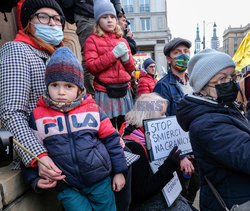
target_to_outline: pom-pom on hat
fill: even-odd
[[[45,75],[45,83],[47,87],[48,87],[50,83],[57,81],[61,81],[70,82],[76,85],[82,90],[84,89],[84,77],[82,65],[80,64],[78,60],[73,53],[68,47],[61,47],[56,50],[51,57],[51,58],[46,68]]]
[[[94,18],[96,22],[100,19],[100,17],[104,15],[111,14],[115,16],[115,18],[116,16],[117,18],[115,9],[113,5],[110,1],[111,0],[94,0]]]
[[[229,55],[212,49],[204,49],[198,53],[189,61],[188,66],[189,82],[195,93],[198,93],[217,73],[226,68],[231,66],[235,67],[234,61],[232,59]]]
[[[143,66],[143,67],[146,71],[146,69],[150,64],[155,64],[155,61],[153,60],[154,59],[148,58],[144,61]]]
[[[42,8],[51,8],[57,11],[57,12],[62,18],[62,29],[64,29],[65,23],[65,18],[62,10],[58,3],[54,0],[25,0],[21,8],[21,14],[20,14],[22,26],[24,28],[26,27],[31,16],[32,15],[38,10]]]

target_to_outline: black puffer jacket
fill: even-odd
[[[147,156],[142,144],[132,140],[125,140],[126,146],[130,149],[132,153],[140,155],[140,157],[132,166],[132,186],[131,184],[132,189],[131,194],[132,192],[132,203],[145,203],[145,200],[147,200],[161,192],[162,188],[168,183],[173,176],[173,172],[169,171],[166,165],[162,165],[159,170],[154,174],[152,173]],[[137,129],[133,126],[130,125],[124,129],[124,136],[129,135],[137,138],[138,141],[144,138],[144,133],[138,133],[139,129]],[[179,166],[177,165],[176,169]]]
[[[94,0],[65,0],[63,1],[75,2],[74,12],[79,15],[82,15],[87,16],[93,18],[94,18],[93,1]],[[121,5],[120,0],[111,0],[115,8],[117,14],[119,14],[121,11]]]
[[[177,120],[184,131],[189,131],[190,139],[194,154],[199,164],[201,181],[200,202],[201,210],[221,210],[221,208],[207,184],[204,178],[205,175],[213,184],[229,208],[230,208],[235,204],[240,204],[249,200],[250,200],[250,126],[248,122],[233,105],[234,104],[228,105],[218,104],[200,97],[192,96],[185,96],[183,100],[180,103],[177,112]]]

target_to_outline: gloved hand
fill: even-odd
[[[122,62],[127,62],[129,60],[129,56],[128,52],[126,53],[122,56],[120,57]]]
[[[180,156],[181,150],[178,150],[177,152],[178,147],[176,146],[175,146],[170,153],[168,157],[164,162],[159,168],[160,173],[165,176],[167,177],[169,174],[170,172],[171,174],[175,171],[179,168],[180,168]]]
[[[119,58],[128,52],[129,50],[124,42],[119,42],[115,48],[114,46],[114,49],[112,51],[117,59],[118,58]]]

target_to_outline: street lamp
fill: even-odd
[[[205,41],[206,43],[205,38],[205,28],[206,28],[208,24],[213,24],[216,22],[209,22],[205,24],[205,20],[203,20],[203,39],[202,43],[203,45],[203,49],[205,49]]]
[[[168,42],[172,39],[172,35],[169,27],[168,26],[167,34],[167,38]]]
[[[202,45],[203,43],[203,49],[205,49],[205,20],[203,20],[203,40]]]

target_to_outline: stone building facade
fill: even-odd
[[[233,57],[239,46],[244,38],[250,30],[250,23],[243,27],[235,27],[233,28],[229,26],[228,29],[225,30],[223,34],[223,52],[224,52],[228,54],[232,57]]]
[[[122,5],[124,9],[126,17],[130,23],[130,27],[133,32],[133,37],[137,44],[139,53],[143,53],[147,52],[156,62],[157,66],[157,70],[160,75],[162,71],[162,67],[166,69],[167,65],[166,59],[163,53],[163,49],[165,45],[171,38],[170,31],[168,27],[167,20],[167,0],[121,0]]]

